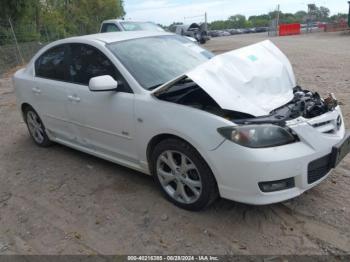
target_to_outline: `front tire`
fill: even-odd
[[[164,140],[157,145],[153,151],[151,157],[151,170],[156,182],[167,199],[171,202],[180,207],[188,210],[197,211],[202,209],[208,206],[218,198],[218,191],[216,181],[208,165],[196,150],[189,144],[179,139],[174,139],[172,138]]]
[[[48,147],[52,145],[52,143],[47,135],[45,127],[40,118],[34,109],[30,107],[27,107],[24,111],[24,118],[27,125],[28,130],[30,134],[30,135],[35,143],[36,144],[41,147]]]

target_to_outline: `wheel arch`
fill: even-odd
[[[25,109],[28,108],[33,108],[29,103],[25,102],[21,104],[21,110],[23,113]]]
[[[25,118],[24,114],[26,109],[30,108],[34,110],[35,111],[36,111],[29,103],[25,102],[23,102],[20,107],[21,109],[22,117],[24,120],[25,122]]]
[[[153,151],[157,144],[158,144],[162,141],[172,138],[181,140],[189,144],[193,147],[193,145],[184,139],[176,135],[168,133],[162,133],[164,134],[159,134],[154,136],[149,142],[147,146],[146,153],[148,163],[150,164],[150,158]]]
[[[23,102],[20,106],[20,108],[23,120],[26,121],[26,119],[24,114],[26,109],[31,109],[38,115],[41,120],[42,121],[43,121],[42,116],[38,111],[37,109],[36,111],[36,107],[35,109],[31,104],[27,102]]]

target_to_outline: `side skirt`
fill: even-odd
[[[140,163],[141,164],[139,164],[119,158],[115,158],[110,156],[91,149],[74,144],[58,138],[49,138],[53,141],[66,146],[77,150],[86,153],[100,158],[126,167],[148,175],[150,175],[149,170],[145,169],[145,165]]]

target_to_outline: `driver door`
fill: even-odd
[[[137,162],[137,155],[135,151],[134,108],[134,94],[126,82],[112,62],[108,59],[106,55],[96,48],[86,44],[70,44],[69,51],[68,72],[71,84],[67,90],[68,108],[70,119],[70,123],[78,135],[76,142],[80,145],[103,155],[107,158]],[[118,91],[93,92],[89,90],[89,80],[94,77],[102,75],[111,75],[119,84]]]

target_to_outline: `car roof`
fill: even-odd
[[[125,22],[138,23],[152,23],[154,22],[146,21],[137,21],[131,20],[115,19],[108,19],[110,20],[105,20],[101,23],[113,23],[117,22],[117,23],[121,22]]]
[[[89,40],[107,43],[107,44],[110,43],[122,41],[135,39],[147,37],[159,36],[174,35],[173,33],[164,32],[152,31],[121,31],[123,32],[118,32],[102,33],[73,37],[65,39],[64,42],[78,42],[84,40]]]
[[[108,19],[110,20],[105,20],[101,23],[107,23],[120,22],[124,20],[120,19]]]

